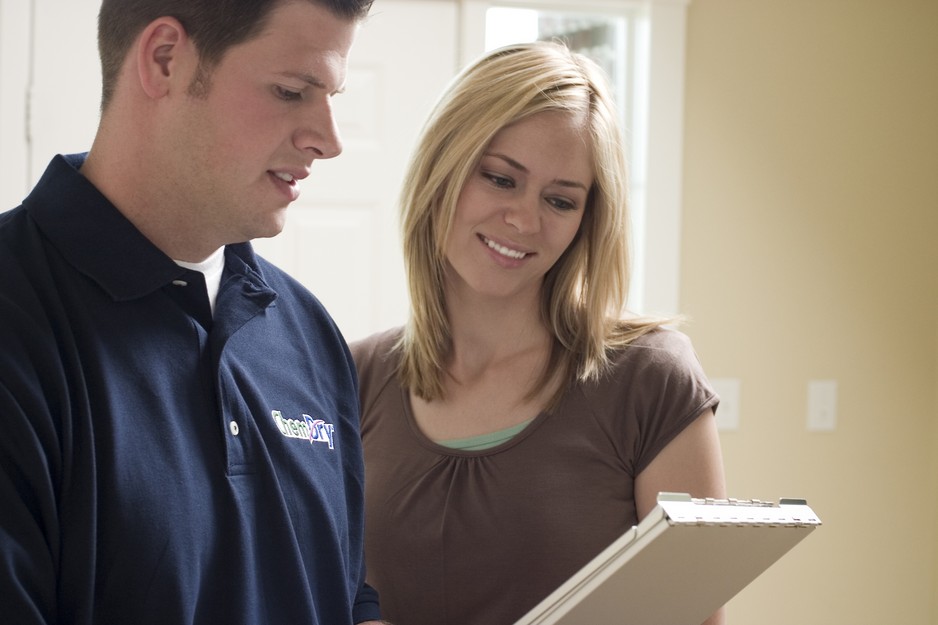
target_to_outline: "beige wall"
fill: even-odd
[[[687,329],[710,376],[741,379],[740,429],[722,434],[730,495],[741,497],[805,496],[825,524],[729,604],[732,625],[812,624],[825,625],[938,624],[938,422],[938,68],[938,0],[693,0],[689,7],[681,309],[693,319]],[[831,434],[806,431],[806,386],[811,379],[836,379],[839,388],[838,427]]]

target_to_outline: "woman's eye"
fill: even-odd
[[[280,86],[275,86],[274,91],[277,97],[281,99],[286,101],[290,101],[297,100],[302,98],[302,94],[299,92],[293,91]]]
[[[483,172],[483,176],[494,185],[501,188],[509,188],[513,186],[513,182],[512,179],[496,174]]]
[[[565,211],[575,210],[578,206],[573,202],[564,198],[558,197],[551,197],[547,199],[548,203],[558,210]]]

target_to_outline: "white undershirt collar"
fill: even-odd
[[[224,255],[225,247],[223,246],[214,252],[202,262],[196,263],[174,260],[176,264],[185,268],[202,273],[204,277],[208,294],[210,306],[214,314],[216,300],[224,267]]]

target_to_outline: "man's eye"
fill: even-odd
[[[302,98],[302,93],[290,90],[289,90],[280,86],[275,86],[274,91],[277,97],[281,99],[286,101],[290,101],[297,100]]]

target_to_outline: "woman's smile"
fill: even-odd
[[[532,252],[525,252],[502,245],[480,234],[478,235],[480,239],[487,247],[501,255],[516,260],[520,260],[534,253]]]

